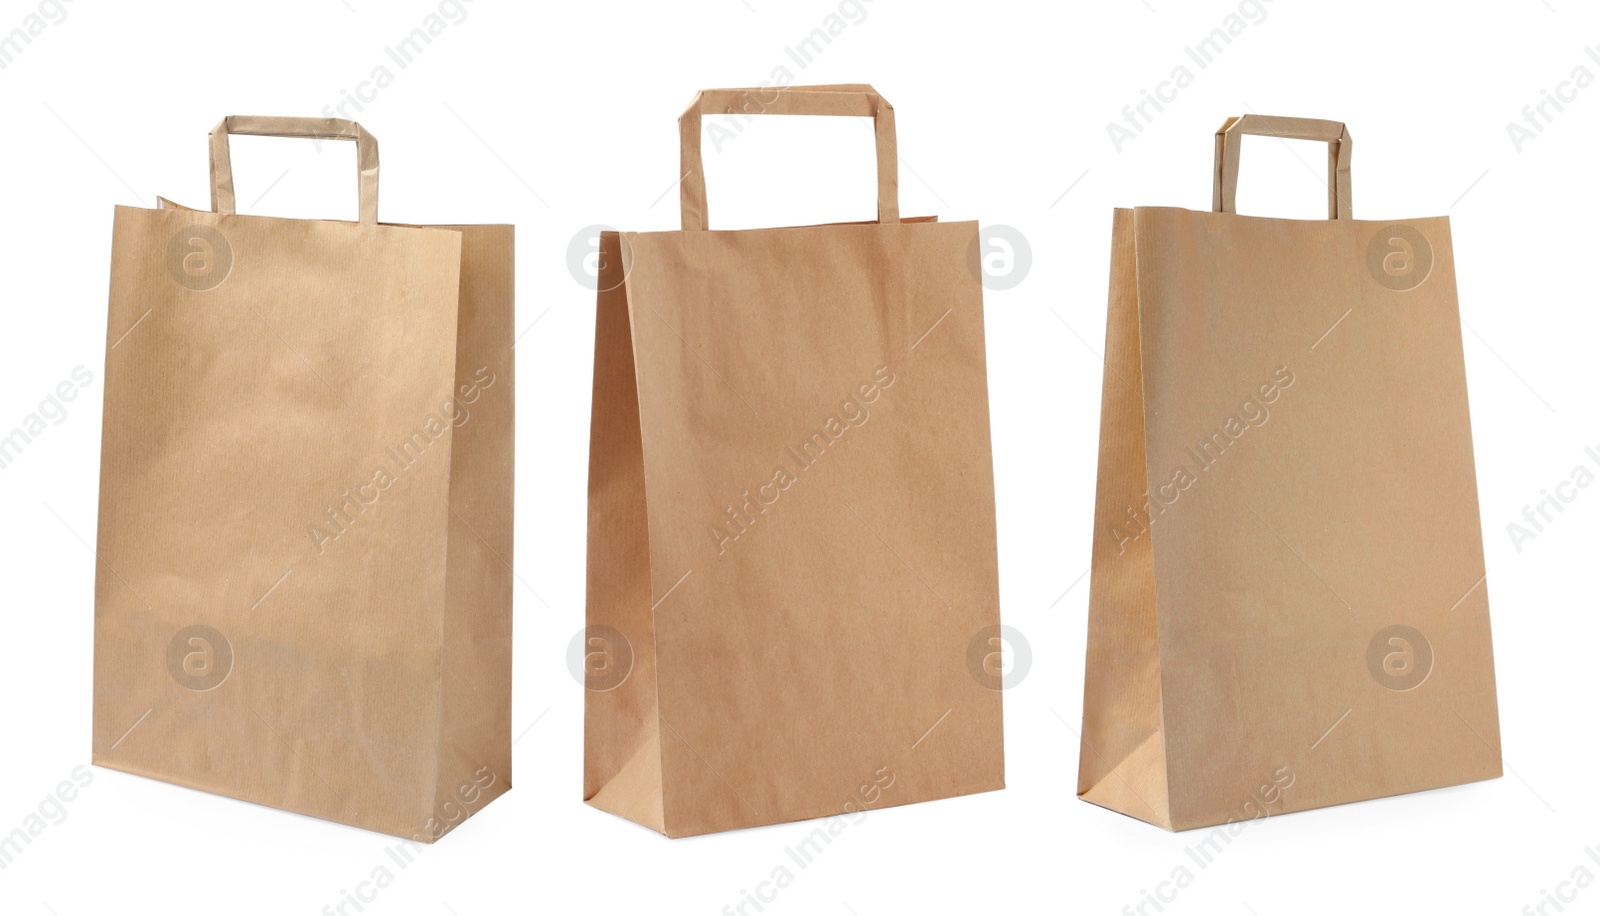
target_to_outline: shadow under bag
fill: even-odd
[[[1350,214],[1350,136],[1338,122],[1251,116],[1231,120],[1217,133],[1214,213],[1170,208],[1119,209],[1115,215],[1094,537],[1079,795],[1087,801],[1175,830],[1229,823],[1230,832],[1258,817],[1497,777],[1501,759],[1486,583],[1449,222],[1446,218],[1357,222]],[[1310,221],[1248,217],[1233,212],[1243,134],[1329,142],[1330,219]]]

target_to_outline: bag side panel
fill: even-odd
[[[1136,210],[1116,210],[1113,225],[1112,261],[1103,376],[1101,431],[1090,585],[1089,618],[1078,792],[1082,799],[1161,826],[1169,826],[1151,529],[1153,509],[1146,470],[1144,404],[1137,279]]]
[[[621,235],[610,231],[602,234],[596,325],[588,495],[587,624],[584,660],[586,675],[584,800],[593,806],[665,833],[658,730],[657,697],[644,468],[638,398]]]
[[[453,426],[449,515],[448,601],[444,623],[443,683],[438,782],[434,810],[424,835],[436,840],[511,787],[511,723],[514,476],[514,233],[511,225],[450,226],[462,233],[461,297],[457,336],[454,413],[443,418]]]

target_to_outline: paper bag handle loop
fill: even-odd
[[[1214,212],[1235,213],[1241,143],[1244,134],[1326,142],[1329,146],[1328,161],[1329,219],[1352,219],[1350,166],[1352,141],[1344,123],[1333,121],[1250,114],[1228,119],[1216,133],[1213,208]]]
[[[899,222],[898,189],[898,160],[893,108],[868,84],[815,86],[701,90],[679,120],[682,228],[686,230],[706,230],[708,223],[707,200],[701,149],[702,119],[703,115],[810,115],[872,117],[874,121],[878,184],[878,221],[885,224]]]
[[[237,212],[228,138],[232,134],[307,139],[330,139],[355,141],[357,150],[359,221],[363,223],[377,223],[377,209],[379,157],[376,139],[356,122],[347,119],[261,116],[227,116],[210,133],[210,164],[212,187],[212,211],[229,214]]]

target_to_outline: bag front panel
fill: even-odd
[[[849,812],[1001,787],[1000,694],[980,674],[999,620],[992,470],[975,223],[927,223],[630,235],[627,289],[637,370],[645,473],[667,832],[678,835]]]
[[[408,836],[419,832],[431,806],[439,720],[439,684],[461,235],[446,231],[120,208],[116,216],[108,339],[96,612],[95,762],[253,801]]]
[[[1178,828],[1375,797],[1497,776],[1500,766],[1485,576],[1448,220],[1385,222],[1276,220],[1169,209],[1137,210],[1138,281],[1162,692],[1174,823]]]

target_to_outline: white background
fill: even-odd
[[[811,826],[791,824],[673,842],[581,804],[582,693],[563,657],[583,618],[585,491],[594,297],[567,270],[567,245],[583,226],[677,229],[677,116],[697,88],[755,85],[784,65],[796,83],[872,82],[898,110],[902,212],[1014,226],[1031,242],[1032,268],[1018,285],[986,296],[1004,619],[1031,642],[1033,669],[1006,697],[1006,791],[876,812],[844,833],[765,911],[865,916],[1033,908],[1129,913],[1181,864],[1197,873],[1165,913],[1521,913],[1561,886],[1585,913],[1600,909],[1600,887],[1563,886],[1580,866],[1599,876],[1600,802],[1594,780],[1595,568],[1600,492],[1586,492],[1519,551],[1506,529],[1600,444],[1594,394],[1596,150],[1600,150],[1600,85],[1584,89],[1520,152],[1506,129],[1581,64],[1598,77],[1600,15],[1575,1],[1244,3],[1253,22],[1203,71],[1183,53],[1240,8],[1236,0],[926,4],[908,0],[541,3],[477,0],[404,70],[384,53],[440,7],[437,0],[168,4],[76,0],[0,72],[0,432],[11,429],[80,364],[95,375],[66,415],[0,472],[4,606],[0,635],[0,834],[14,829],[89,756],[94,539],[112,205],[207,204],[206,132],[223,114],[322,114],[383,64],[395,77],[354,115],[382,141],[382,218],[410,222],[515,222],[518,236],[518,496],[516,639],[516,788],[398,874],[365,912],[480,916],[507,911],[721,913],[767,877]],[[1111,208],[1146,204],[1209,208],[1213,130],[1245,111],[1346,120],[1355,139],[1354,202],[1361,219],[1450,215],[1455,239],[1507,773],[1497,781],[1272,819],[1245,833],[1204,870],[1184,854],[1200,835],[1173,835],[1074,799]],[[33,916],[134,912],[325,913],[384,863],[389,838],[99,769],[90,784],[0,876],[0,912]],[[872,218],[872,135],[853,119],[762,119],[707,158],[714,228]],[[354,218],[353,149],[250,137],[234,142],[240,210],[262,214]],[[1320,147],[1248,138],[1240,212],[1319,218],[1325,205]],[[1105,127],[1182,63],[1195,80],[1119,153]],[[840,10],[853,21],[804,69],[784,52]],[[2,0],[0,34],[24,24],[38,0]],[[241,479],[214,492],[218,503],[264,497]]]

